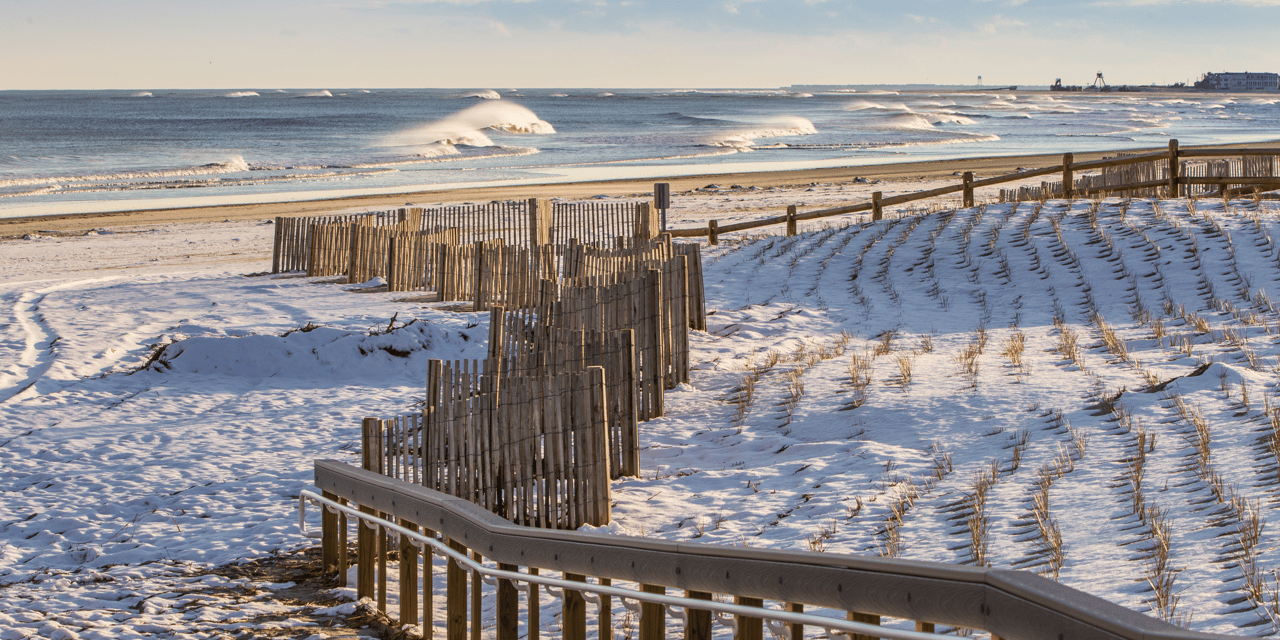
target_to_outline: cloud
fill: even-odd
[[[984,23],[979,26],[979,31],[985,35],[995,35],[999,30],[1012,27],[1023,27],[1027,24],[1017,19],[1009,18],[996,14],[991,21]]]

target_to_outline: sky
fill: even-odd
[[[404,1],[318,0],[0,0],[0,89],[360,88],[715,87],[777,87],[798,84],[882,84],[923,83],[1004,85],[1088,84],[1100,70],[1111,84],[1192,82],[1208,71],[1280,71],[1280,46],[1275,46],[1280,0],[721,0],[410,0]]]

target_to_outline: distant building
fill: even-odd
[[[1200,81],[1195,83],[1195,88],[1199,89],[1221,91],[1280,91],[1280,74],[1275,73],[1226,72],[1222,73],[1207,73]]]

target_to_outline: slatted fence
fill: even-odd
[[[1195,160],[1179,160],[1177,197],[1222,196],[1224,192],[1245,190],[1251,182],[1280,176],[1280,155],[1245,155],[1238,158]],[[1073,182],[1073,195],[1114,194],[1135,197],[1159,197],[1167,193],[1170,182],[1168,157],[1118,166],[1102,167],[1097,175],[1087,175],[1076,177]],[[1062,181],[1042,182],[1040,186],[1022,186],[1012,189],[1001,189],[998,196],[1001,202],[1031,201],[1066,197]],[[1120,153],[1117,157],[1121,159],[1148,156]],[[1244,178],[1242,182],[1234,183],[1229,178]]]
[[[515,523],[546,528],[576,529],[584,524],[603,525],[610,521],[610,435],[608,430],[604,370],[598,367],[541,376],[488,375],[468,370],[467,363],[434,363],[439,386],[423,412],[390,419],[365,418],[362,431],[362,446],[367,469],[470,501]]]

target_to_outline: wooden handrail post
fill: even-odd
[[[562,620],[563,640],[586,640],[586,604],[581,591],[565,589],[564,594]],[[580,582],[585,582],[585,576],[571,573],[563,573],[564,580]]]
[[[343,587],[347,587],[347,570],[349,566],[348,545],[348,518],[347,513],[343,512],[338,514],[337,564],[338,586]],[[337,498],[338,504],[346,505],[347,501],[342,498]]]
[[[400,625],[418,625],[418,551],[407,536],[401,535],[399,546],[399,601]],[[418,531],[417,525],[402,519],[399,525],[414,532]]]
[[[790,630],[789,640],[802,640],[804,632],[804,625],[797,623],[789,624]],[[804,613],[804,605],[800,603],[787,603],[784,608],[787,611],[798,613]]]
[[[387,612],[387,598],[388,580],[387,569],[389,538],[389,532],[381,527],[376,532],[378,564],[377,577],[377,599],[379,611]],[[387,514],[379,512],[377,516],[385,518]]]
[[[467,573],[454,558],[450,557],[448,561],[446,576],[446,640],[467,640]],[[465,554],[467,550],[463,545],[449,539],[448,544],[455,551]]]
[[[500,578],[497,585],[496,640],[517,640],[519,636],[519,595],[514,583],[510,580]],[[514,572],[518,570],[518,566],[500,563],[498,566],[499,570]]]
[[[357,598],[375,597],[377,577],[375,571],[381,535],[381,530],[370,529],[362,520],[357,520]],[[362,422],[362,469],[381,473],[381,449],[380,445],[381,427],[381,419],[366,417]],[[359,511],[369,514],[377,514],[371,507],[360,506]]]
[[[714,245],[718,245],[718,225],[717,220],[710,220],[708,224],[708,230],[709,244]]]
[[[879,221],[883,219],[883,213],[881,205],[882,192],[877,191],[872,193],[872,208],[873,212],[872,219],[874,221]]]
[[[797,235],[797,223],[796,219],[797,209],[796,205],[789,205],[787,208],[786,232],[788,236],[793,236]]]
[[[539,586],[535,583],[528,583],[527,640],[539,640],[540,632],[540,595]],[[538,575],[540,570],[536,567],[529,567],[528,571],[530,575]]]
[[[710,611],[690,609],[688,611],[686,627],[684,633],[684,640],[712,640],[712,616]],[[712,597],[710,592],[686,591],[686,598],[711,601]]]
[[[662,604],[650,603],[642,603],[638,640],[663,640],[665,631],[665,608]],[[646,593],[665,594],[665,587],[653,585],[641,585],[641,590]]]
[[[429,547],[424,547],[422,574],[423,590],[422,599],[422,624],[423,640],[432,640],[434,636],[434,568],[433,564],[435,552]],[[436,539],[435,531],[423,527],[422,534],[427,538]]]
[[[1062,180],[1063,188],[1063,195],[1068,201],[1072,199],[1074,195],[1073,172],[1072,168],[1073,158],[1073,153],[1065,153],[1063,157],[1063,176]]]
[[[973,183],[973,174],[971,171],[967,171],[962,174],[963,186],[963,207],[970,208],[974,206]]]
[[[612,621],[612,605],[611,596],[602,593],[598,594],[599,602],[599,610],[597,615],[598,625],[598,638],[605,640],[610,640],[614,637]],[[610,578],[604,578],[602,577],[598,579],[600,585],[605,586],[611,586],[612,582]]]
[[[915,630],[919,632],[928,633],[935,633],[935,624],[931,622],[915,621]]]
[[[754,617],[738,616],[737,621],[737,631],[733,640],[763,640],[763,619]],[[750,607],[763,607],[763,600],[758,598],[735,596],[735,604]]]
[[[332,574],[338,571],[338,513],[329,511],[325,506],[321,504],[322,558],[323,573]],[[321,495],[326,499],[334,501],[338,499],[337,495],[324,490]]]
[[[470,636],[471,640],[480,640],[482,625],[482,597],[483,581],[479,570],[472,570],[470,586],[470,603],[471,621]],[[473,551],[472,558],[476,563],[480,563],[483,559],[479,552]]]
[[[1179,144],[1177,139],[1169,139],[1169,165],[1168,174],[1169,180],[1167,197],[1171,199],[1179,197],[1180,166],[1179,151]]]
[[[849,621],[875,625],[879,626],[881,623],[881,617],[876,614],[867,614],[850,611],[846,614]],[[878,640],[876,636],[859,634],[852,634],[852,640]]]

